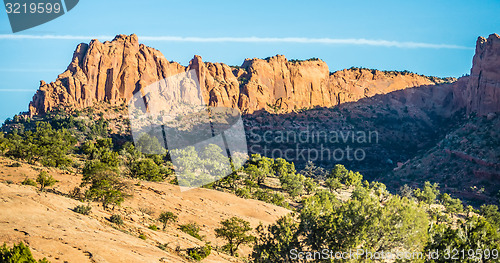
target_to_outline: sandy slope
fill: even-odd
[[[214,230],[221,220],[234,216],[240,217],[250,222],[253,228],[260,223],[269,224],[290,211],[283,208],[254,200],[241,199],[231,194],[205,189],[198,189],[182,192],[176,186],[165,183],[140,182],[140,186],[134,186],[133,197],[127,200],[113,211],[105,211],[96,203],[92,203],[92,215],[86,216],[73,212],[72,208],[82,203],[59,194],[48,192],[41,193],[35,187],[19,185],[25,177],[35,178],[40,168],[25,164],[20,167],[8,167],[14,161],[0,157],[0,214],[0,243],[10,243],[22,241],[28,244],[36,258],[46,257],[52,262],[189,262],[182,254],[184,249],[204,245],[204,243],[177,229],[179,224],[195,222],[201,226],[201,234],[214,246],[220,246],[224,244],[223,240],[215,238]],[[82,176],[67,173],[54,169],[48,171],[60,182],[53,188],[62,193],[66,193],[75,186],[79,185]],[[156,219],[161,211],[171,211],[179,216],[179,222],[168,226],[165,231],[154,231],[147,228],[150,224],[161,225]],[[211,255],[202,262],[239,262],[239,260],[213,250]],[[118,227],[107,220],[112,214],[120,214],[125,220],[124,226]],[[243,247],[240,251],[244,256],[251,251],[248,247]],[[166,244],[167,250],[156,248],[159,243]],[[141,233],[147,236],[146,241],[138,238]],[[181,252],[175,252],[176,248],[180,248]],[[13,184],[7,184],[8,179]]]

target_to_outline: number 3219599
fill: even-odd
[[[33,14],[38,13],[59,13],[63,10],[61,10],[61,5],[58,3],[31,3],[27,4],[27,3],[22,4],[18,3],[6,3],[5,5],[7,13],[9,14],[13,13],[14,14],[29,13]]]

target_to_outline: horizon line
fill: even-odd
[[[174,42],[209,43],[284,43],[307,44],[343,45],[377,46],[382,47],[408,48],[413,49],[419,48],[438,49],[460,49],[473,50],[475,47],[471,47],[449,44],[438,44],[419,42],[410,42],[375,39],[355,38],[312,38],[290,37],[277,38],[275,37],[193,37],[167,36],[139,36],[139,40],[150,41]],[[115,36],[104,35],[98,36],[64,35],[43,35],[11,34],[0,34],[0,40],[15,40],[28,39],[51,40],[78,40],[105,39],[114,39]]]

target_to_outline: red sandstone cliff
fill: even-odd
[[[496,34],[491,34],[487,39],[480,37],[478,38],[476,46],[476,52],[473,59],[473,64],[465,93],[465,101],[468,112],[476,112],[482,116],[491,112],[500,112],[500,36]]]
[[[125,102],[131,97],[134,92],[147,85],[169,76],[182,72],[186,69],[177,63],[169,63],[158,50],[139,44],[136,35],[118,35],[110,42],[101,43],[97,40],[93,40],[88,44],[79,44],[74,52],[72,61],[65,72],[59,75],[56,81],[46,84],[43,80],[29,107],[30,115],[42,114],[48,111],[59,107],[82,108],[92,106],[95,102],[106,101],[112,104],[117,104]]]
[[[192,69],[197,70],[205,100],[209,105],[239,108],[242,112],[251,113],[258,110],[274,108],[284,112],[317,106],[333,106],[341,103],[412,87],[435,84],[431,78],[411,73],[395,72],[386,72],[364,69],[348,69],[330,73],[326,63],[318,59],[303,61],[288,60],[283,56],[279,55],[265,59],[246,59],[241,68],[233,68],[221,63],[204,63],[200,56],[195,56],[187,67],[174,62],[169,62],[158,50],[139,44],[136,35],[118,35],[110,42],[102,43],[94,39],[88,44],[80,44],[75,51],[71,63],[65,72],[58,76],[57,80],[48,84],[42,81],[40,87],[29,106],[30,115],[44,114],[48,111],[59,107],[70,109],[89,107],[98,102],[108,102],[114,106],[128,101],[134,92],[161,79]],[[490,83],[485,80],[495,80],[488,74],[484,74],[479,83]],[[483,59],[485,64],[491,63]]]

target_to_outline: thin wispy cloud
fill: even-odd
[[[0,68],[0,72],[5,72],[18,73],[37,72],[50,72],[59,73],[65,70],[57,69],[39,69],[21,68]]]
[[[168,36],[140,36],[139,38],[144,41],[177,42],[208,43],[279,43],[312,44],[339,45],[349,45],[372,46],[386,47],[405,48],[418,48],[441,49],[474,49],[471,47],[449,44],[441,44],[417,42],[406,42],[386,40],[378,40],[359,38],[308,38],[288,37],[280,38],[258,37],[190,37]],[[0,34],[0,40],[30,39],[65,40],[80,40],[87,41],[90,39],[113,39],[115,36],[89,36],[67,35],[34,35]]]
[[[0,89],[0,92],[36,92],[36,89]]]

